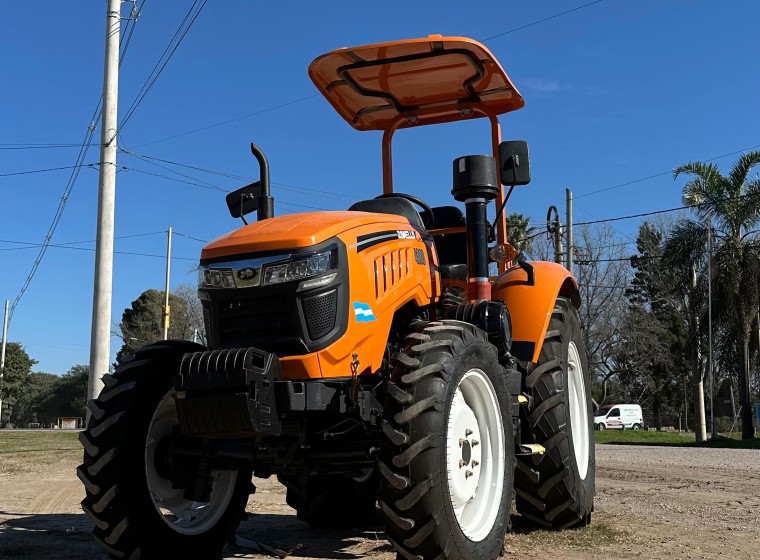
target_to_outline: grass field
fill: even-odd
[[[741,440],[739,434],[734,433],[730,439],[722,435],[716,440],[700,444],[696,444],[694,433],[659,432],[624,430],[606,430],[595,432],[595,442],[600,443],[605,443],[626,445],[653,445],[676,446],[698,446],[722,448],[760,449],[760,436],[758,435],[752,440]]]
[[[34,470],[35,465],[50,464],[73,458],[82,458],[82,448],[77,438],[79,433],[75,431],[52,431],[0,430],[0,474],[6,474]]]

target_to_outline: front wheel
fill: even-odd
[[[387,399],[382,427],[384,434],[378,468],[384,478],[381,493],[381,513],[385,521],[387,535],[402,558],[478,559],[489,560],[496,558],[502,550],[504,535],[509,527],[509,512],[512,494],[514,464],[511,401],[504,382],[505,372],[498,362],[497,351],[483,332],[471,325],[455,321],[425,323],[407,337],[404,349],[394,357],[395,365],[391,380],[386,383]]]
[[[171,341],[154,344],[137,351],[131,361],[116,368],[115,374],[104,377],[105,387],[98,398],[88,404],[92,413],[87,428],[79,436],[85,450],[83,463],[77,472],[86,488],[82,508],[95,524],[93,535],[113,558],[218,558],[242,518],[251,488],[251,472],[211,469],[207,473],[211,480],[211,492],[207,503],[185,499],[184,490],[192,483],[198,464],[185,460],[178,466],[167,460],[166,443],[178,425],[173,386],[174,376],[179,360],[184,353],[199,350],[200,346],[183,342]]]
[[[575,309],[567,299],[558,297],[539,356],[538,363],[529,368],[525,380],[526,391],[529,395],[528,424],[523,430],[530,430],[534,440],[545,447],[544,455],[521,457],[515,480],[517,510],[525,517],[542,526],[557,529],[589,524],[593,509],[595,484],[595,463],[592,404],[590,385],[590,378],[581,330]],[[604,423],[599,423],[599,430],[605,429]]]

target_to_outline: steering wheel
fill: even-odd
[[[389,198],[396,197],[405,199],[422,208],[427,213],[423,216],[420,216],[423,221],[424,228],[429,228],[434,222],[434,214],[432,208],[426,203],[418,197],[404,193],[399,193],[395,192],[393,193],[386,193],[376,196],[375,199]]]

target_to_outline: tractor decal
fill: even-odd
[[[368,322],[375,321],[376,318],[368,303],[354,302],[353,305],[354,310],[355,318],[357,322]]]

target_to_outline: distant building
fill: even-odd
[[[70,429],[68,430],[82,429],[84,426],[83,417],[58,417],[56,423],[55,428],[60,429]]]

